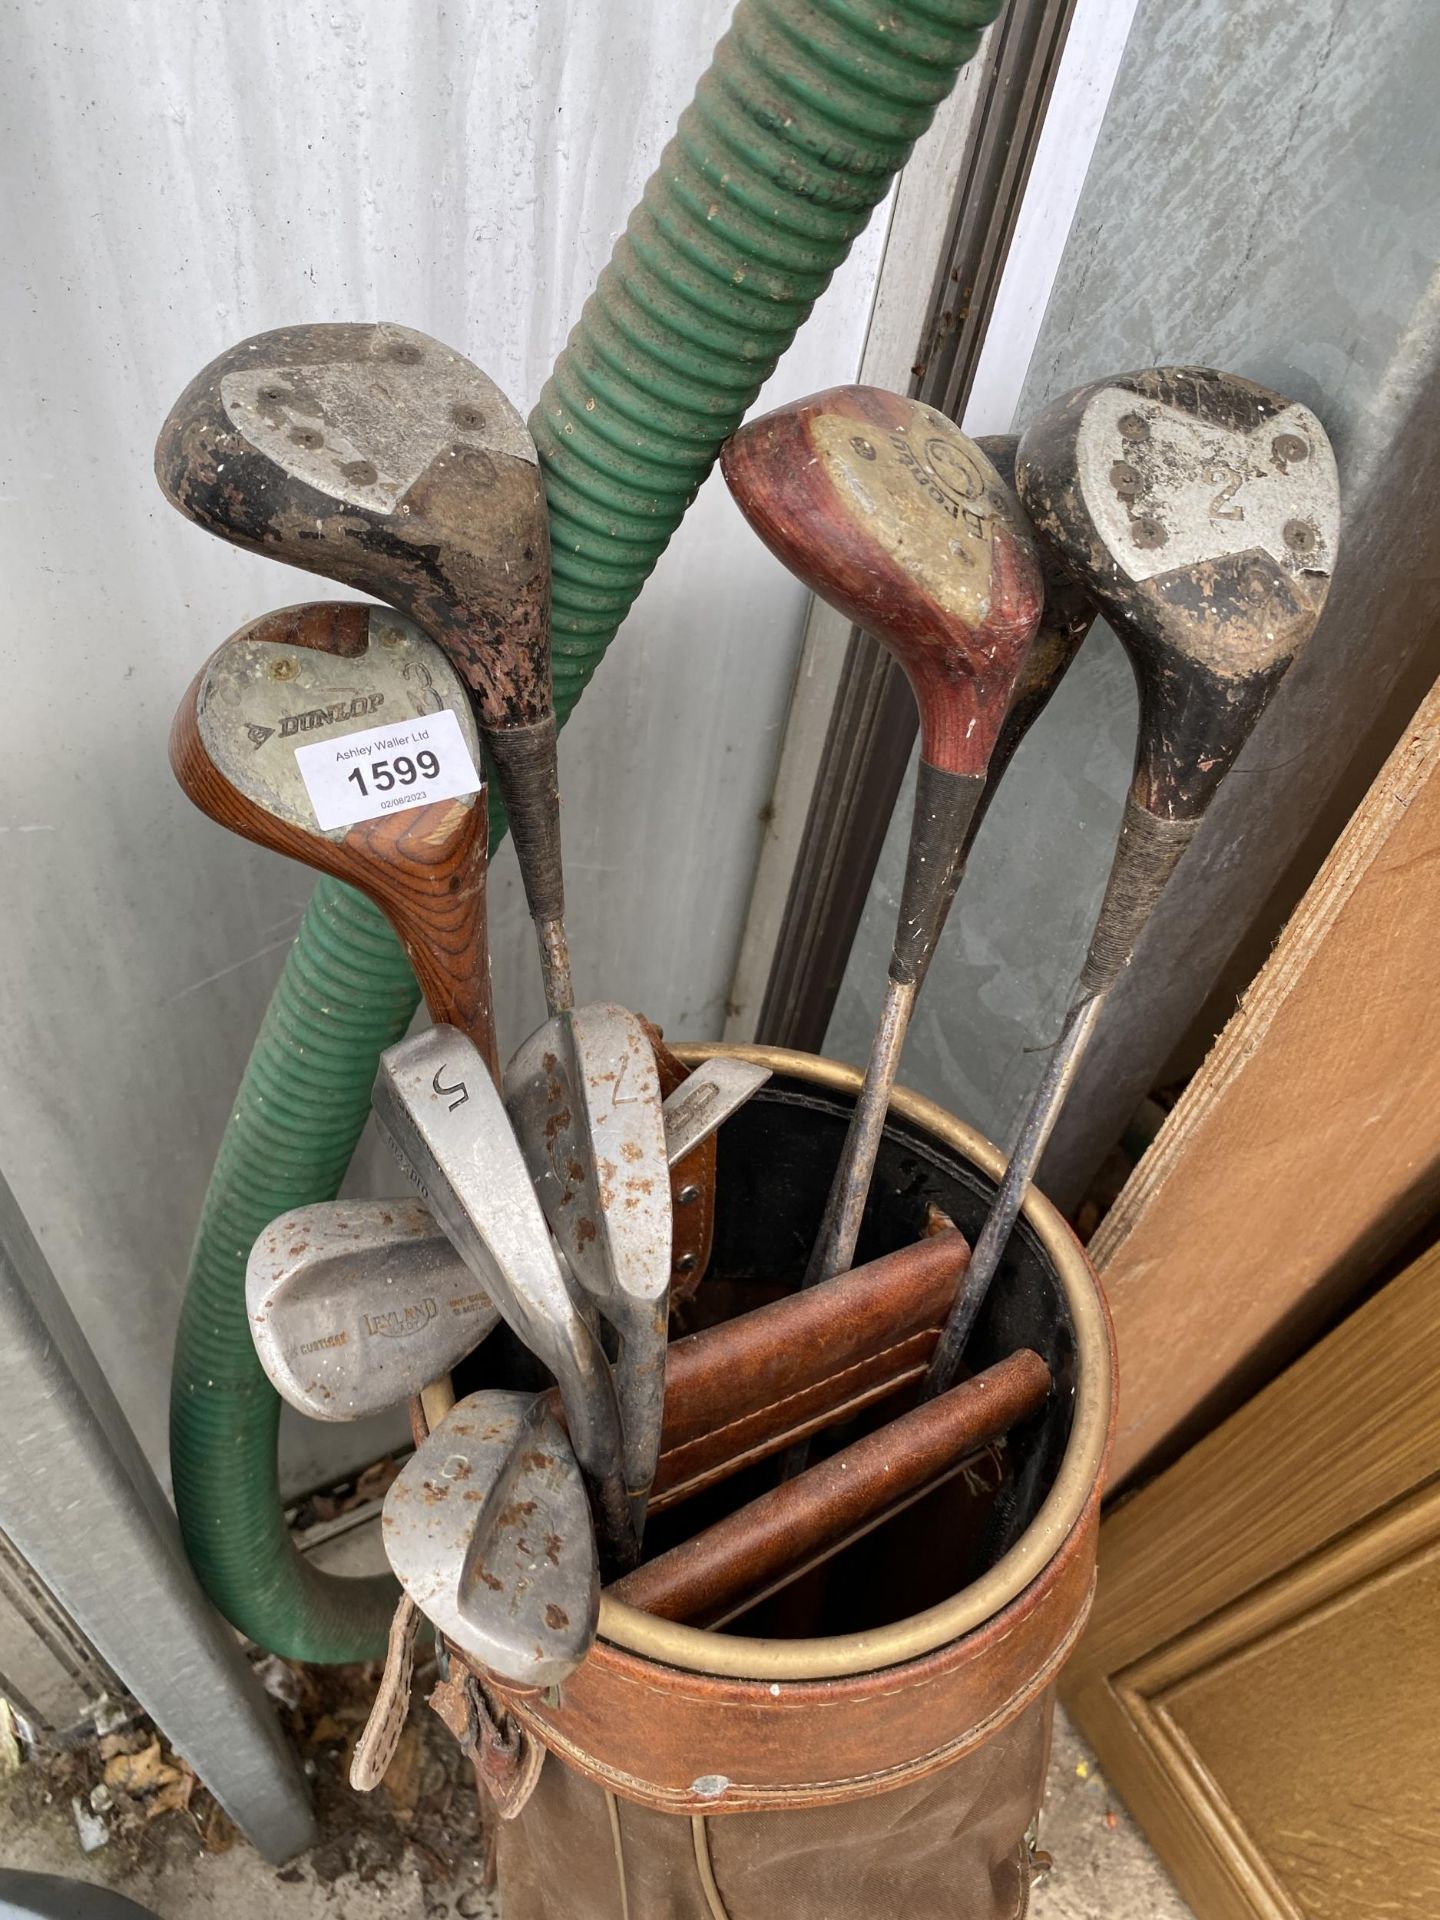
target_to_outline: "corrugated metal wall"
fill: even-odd
[[[7,57],[0,75],[5,185],[0,201],[6,405],[0,560],[7,598],[0,810],[0,1160],[147,1450],[163,1472],[169,1355],[190,1238],[229,1100],[310,885],[307,873],[224,835],[187,806],[166,768],[165,738],[177,699],[205,653],[257,611],[324,593],[323,584],[210,541],[172,514],[151,482],[150,453],[159,419],[193,372],[229,341],[283,322],[386,317],[433,332],[480,360],[523,409],[532,400],[730,13],[729,0],[471,0],[467,3],[143,0],[105,9],[77,0],[25,0],[0,8]],[[565,832],[579,992],[620,999],[695,1037],[718,1033],[803,615],[803,595],[767,560],[713,482],[690,516],[564,739]],[[854,377],[881,249],[876,223],[776,378],[777,396]],[[502,1038],[512,1045],[542,1013],[523,906],[508,850],[493,875],[492,926]],[[289,1442],[292,1480],[365,1451],[353,1434],[309,1426]]]

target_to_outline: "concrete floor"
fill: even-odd
[[[1061,1712],[1057,1717],[1040,1843],[1055,1861],[1054,1870],[1034,1889],[1029,1920],[1194,1920],[1191,1912],[1128,1814],[1111,1793],[1094,1755]]]
[[[481,1891],[479,1850],[462,1842],[437,1876],[434,1854],[411,1817],[402,1845],[387,1846],[382,1836],[358,1846],[353,1834],[344,1850],[325,1845],[283,1871],[270,1867],[241,1840],[219,1853],[203,1852],[193,1826],[174,1814],[152,1823],[137,1845],[119,1839],[90,1854],[82,1853],[69,1800],[38,1768],[26,1766],[0,1786],[0,1863],[10,1867],[63,1874],[114,1889],[153,1909],[160,1920],[319,1920],[502,1920],[499,1907]],[[1058,1724],[1041,1840],[1056,1866],[1035,1891],[1030,1920],[1193,1920],[1131,1820],[1110,1794],[1094,1758],[1062,1717]],[[443,1768],[448,1756],[427,1746],[419,1767]]]

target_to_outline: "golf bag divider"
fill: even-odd
[[[880,1920],[953,1912],[972,1920],[1017,1920],[1028,1908],[1030,1844],[1042,1794],[1056,1677],[1084,1627],[1093,1591],[1099,1503],[1114,1414],[1114,1338],[1097,1279],[1065,1221],[1042,1197],[1031,1196],[967,1355],[977,1372],[1024,1345],[1042,1355],[1056,1383],[1046,1408],[1008,1434],[989,1486],[961,1474],[721,1632],[656,1619],[604,1597],[597,1642],[581,1666],[553,1693],[514,1691],[485,1676],[490,1695],[550,1756],[524,1809],[499,1827],[499,1870],[506,1920],[827,1920],[852,1912]],[[770,1048],[676,1047],[690,1063],[729,1050],[769,1065],[775,1077],[721,1131],[712,1273],[697,1296],[738,1312],[801,1275],[860,1076],[832,1062]],[[918,1238],[932,1204],[973,1237],[1004,1165],[999,1151],[932,1103],[902,1090],[895,1097],[856,1263]]]

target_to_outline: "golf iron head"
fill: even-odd
[[[477,1347],[499,1323],[500,1315],[419,1200],[363,1200],[319,1203],[282,1214],[259,1234],[246,1265],[246,1303],[252,1338],[266,1375],[287,1403],[310,1417],[328,1421],[354,1421],[403,1403]]]
[[[385,1495],[381,1532],[390,1565],[413,1602],[445,1637],[483,1666],[516,1685],[543,1688],[560,1682],[580,1663],[593,1641],[599,1612],[599,1572],[590,1513],[579,1468],[563,1427],[543,1396],[488,1390],[459,1401],[419,1447]]]
[[[572,1444],[593,1501],[608,1571],[634,1563],[639,1546],[624,1483],[621,1427],[613,1380],[599,1337],[571,1294],[502,1100],[479,1049],[454,1027],[438,1026],[401,1042],[382,1054],[372,1096],[373,1111],[399,1162],[429,1203],[434,1216],[516,1335],[552,1373],[559,1388]]]
[[[615,1377],[623,1431],[626,1484],[640,1526],[659,1454],[673,1226],[665,1126],[654,1049],[640,1019],[617,1005],[582,1006],[548,1021],[518,1051],[504,1075],[504,1094],[542,1209],[574,1279],[619,1338]]]
[[[326,1201],[281,1214],[257,1238],[247,1265],[247,1309],[257,1353],[270,1382],[287,1402],[309,1417],[330,1421],[358,1419],[403,1403],[454,1366],[485,1339],[501,1317],[423,1201]],[[711,1135],[769,1076],[769,1069],[724,1056],[702,1064],[673,1092],[662,1108],[668,1164],[672,1170]]]

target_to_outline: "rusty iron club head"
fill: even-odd
[[[448,654],[472,692],[482,731],[501,780],[553,1003],[569,1005],[556,768],[556,727],[550,674],[548,517],[536,450],[520,415],[490,378],[464,357],[422,333],[390,323],[290,326],[247,339],[218,356],[192,381],[171,410],[158,439],[154,469],[162,489],[179,511],[222,539],[369,592],[405,613]]]
[[[551,1372],[559,1388],[571,1439],[595,1507],[607,1570],[633,1564],[639,1547],[625,1486],[621,1425],[612,1376],[596,1330],[571,1295],[497,1086],[478,1050],[456,1029],[442,1025],[406,1039],[382,1054],[371,1100],[375,1116],[397,1159],[474,1275],[517,1336]]]
[[[265,1372],[282,1397],[307,1416],[332,1421],[358,1419],[406,1402],[480,1344],[501,1317],[423,1201],[347,1200],[317,1203],[279,1215],[256,1240],[247,1265],[247,1306],[254,1343]],[[669,1097],[662,1108],[668,1169],[673,1171],[770,1077],[768,1069],[723,1056],[700,1066]],[[536,1151],[524,1125],[549,1126],[550,1113],[520,1101],[509,1108],[529,1161]]]
[[[639,1528],[660,1450],[673,1223],[665,1128],[655,1052],[641,1020],[620,1006],[595,1003],[546,1022],[518,1051],[503,1075],[504,1096],[542,1208],[573,1276],[619,1339],[615,1379],[624,1436],[626,1483]]]
[[[381,1533],[390,1565],[414,1604],[448,1640],[487,1669],[516,1685],[541,1688],[560,1683],[581,1662],[593,1642],[599,1614],[599,1568],[583,1482],[565,1430],[544,1397],[489,1389],[458,1402],[417,1449],[385,1496]]]
[[[255,1349],[268,1378],[288,1404],[310,1417],[331,1422],[360,1419],[403,1403],[451,1369],[499,1324],[500,1315],[419,1200],[341,1200],[289,1210],[264,1229],[251,1248],[246,1271],[246,1307]]]

